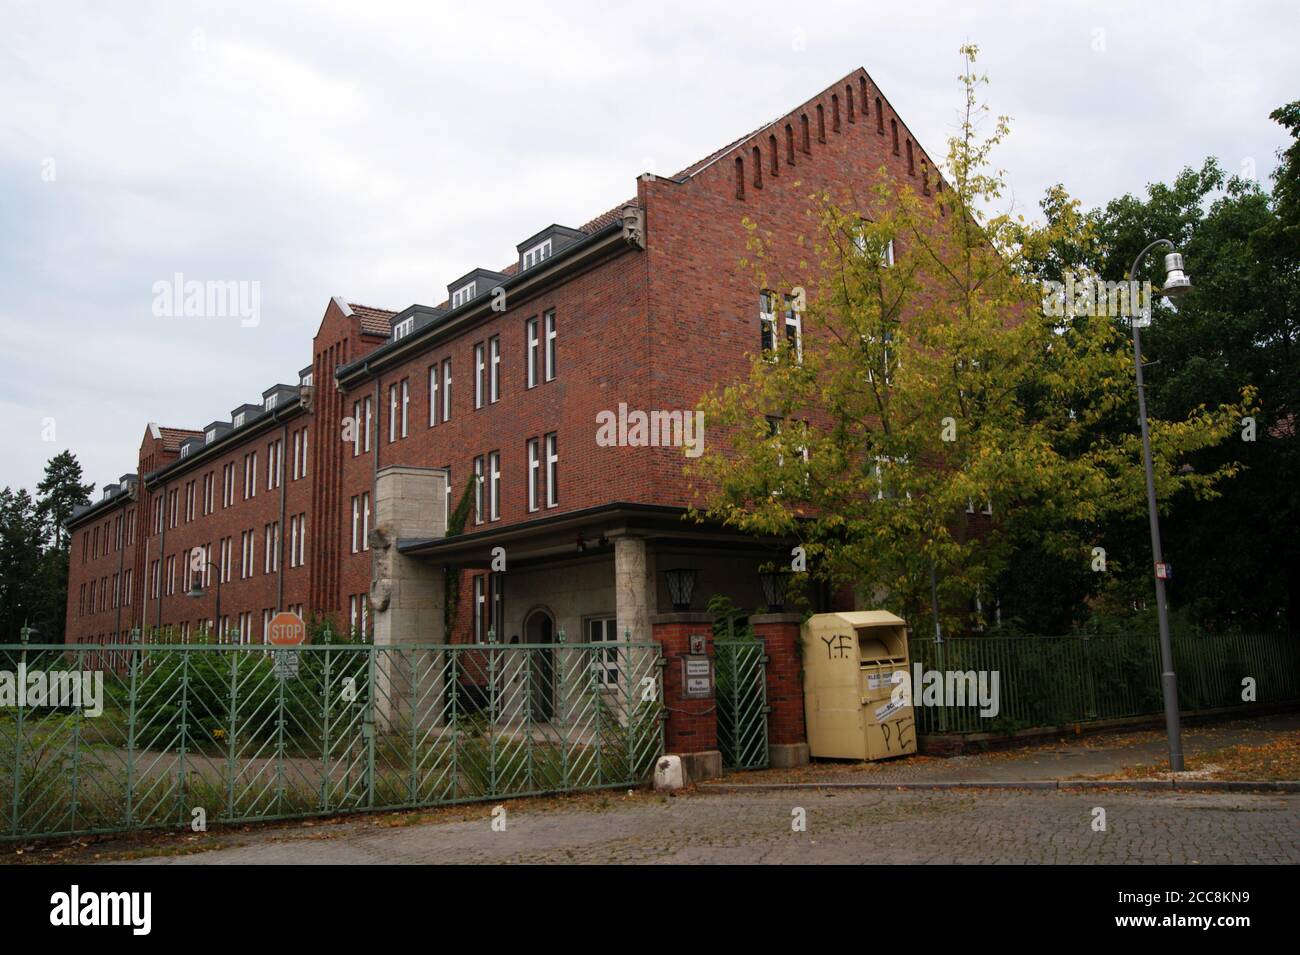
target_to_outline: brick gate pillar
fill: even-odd
[[[665,710],[665,753],[681,756],[685,782],[690,783],[721,775],[722,758],[717,746],[716,702],[711,681],[709,696],[700,698],[686,698],[685,657],[690,656],[690,636],[704,635],[707,656],[712,660],[713,653],[711,636],[712,618],[708,613],[681,612],[656,614],[650,618],[653,637],[661,646],[665,663],[663,674],[663,687]]]
[[[801,660],[799,652],[801,613],[764,613],[750,617],[750,623],[756,635],[765,642],[768,661],[766,668],[766,692],[769,709],[768,724],[769,762],[772,767],[781,768],[808,764],[810,757],[806,734]]]

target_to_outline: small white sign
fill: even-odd
[[[274,655],[274,673],[279,678],[297,678],[299,671],[299,652],[295,650],[275,650]]]
[[[894,713],[904,708],[907,704],[903,701],[892,701],[879,708],[875,712],[875,717],[877,722],[882,722]]]

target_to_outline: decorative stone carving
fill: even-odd
[[[370,594],[371,607],[374,612],[385,612],[388,608],[392,593],[392,571],[397,543],[390,525],[382,524],[372,528],[369,538],[373,564],[373,573]]]
[[[630,204],[623,207],[621,211],[622,217],[623,237],[628,243],[641,249],[645,249],[644,228],[644,213],[637,205]]]

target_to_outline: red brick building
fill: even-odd
[[[743,218],[776,235],[773,259],[791,272],[807,251],[797,246],[812,192],[866,190],[882,172],[928,193],[933,165],[865,71],[857,70],[788,113],[671,177],[640,176],[630,199],[577,228],[550,225],[518,243],[515,260],[501,270],[478,269],[448,284],[444,303],[391,312],[330,300],[313,341],[311,363],[292,385],[276,385],[226,419],[192,431],[149,424],[139,450],[138,470],[74,516],[67,632],[69,641],[96,641],[166,629],[183,641],[209,620],[223,636],[238,627],[240,641],[260,642],[267,618],[283,608],[370,633],[377,642],[477,640],[548,642],[561,630],[571,639],[651,638],[654,619],[673,610],[665,570],[695,570],[691,612],[701,612],[712,594],[726,594],[744,608],[763,603],[756,568],[789,553],[787,545],[681,520],[693,493],[683,473],[684,451],[690,410],[708,387],[745,374],[765,335],[798,343],[798,315],[766,311],[754,277],[738,264],[746,254]],[[648,445],[602,441],[600,422],[637,422],[637,412],[658,412]],[[453,634],[445,634],[446,567],[461,579]],[[448,535],[448,521],[469,487],[470,510],[462,532]],[[202,554],[203,597],[188,596],[194,550]]]

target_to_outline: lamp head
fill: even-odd
[[[1165,255],[1166,278],[1160,294],[1172,300],[1177,301],[1191,289],[1192,284],[1185,272],[1183,258],[1180,253],[1173,252]]]

